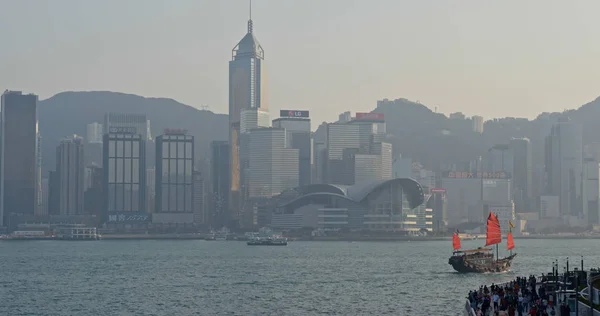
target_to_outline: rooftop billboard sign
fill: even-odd
[[[309,116],[309,111],[307,110],[280,110],[280,117],[287,117],[304,118],[308,118]]]
[[[113,126],[109,128],[109,133],[116,134],[136,134],[136,127],[130,126]]]
[[[357,112],[356,115],[356,120],[376,121],[384,121],[384,114],[382,113],[361,113]]]
[[[183,135],[187,134],[187,129],[164,129],[164,131],[163,131],[165,135]]]
[[[444,174],[445,179],[446,178],[471,179],[472,178],[495,179],[510,179],[512,175],[508,172],[479,172],[475,173],[471,172],[448,172]]]

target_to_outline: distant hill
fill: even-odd
[[[40,131],[42,138],[43,167],[45,171],[55,169],[55,148],[63,137],[75,134],[85,137],[87,130],[86,124],[97,122],[103,123],[105,113],[109,112],[126,113],[144,113],[151,122],[152,138],[161,135],[164,128],[178,128],[187,129],[189,134],[195,136],[197,159],[208,157],[210,140],[227,140],[228,115],[218,114],[208,111],[199,110],[191,106],[180,103],[172,99],[162,98],[147,98],[130,94],[110,92],[92,91],[94,92],[66,92],[60,93],[46,100],[40,100],[38,114]]]
[[[404,99],[400,99],[393,104],[387,104],[374,109],[373,112],[384,113],[388,132],[391,135],[389,141],[393,143],[394,153],[409,157],[422,163],[426,168],[435,170],[439,168],[441,164],[461,164],[469,161],[480,155],[484,156],[489,148],[497,144],[507,144],[511,137],[528,137],[532,143],[534,164],[544,164],[544,139],[550,132],[551,125],[561,118],[568,118],[573,122],[583,125],[583,145],[600,141],[600,98],[590,102],[575,110],[571,110],[560,113],[543,113],[533,120],[522,118],[509,118],[492,119],[485,122],[483,135],[472,131],[472,122],[470,118],[458,119],[451,119],[442,114],[435,113],[424,105]]]

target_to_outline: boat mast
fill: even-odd
[[[495,248],[496,246],[496,261],[499,261],[499,243],[496,243]],[[497,219],[497,212],[495,215]],[[501,234],[500,237],[501,239]]]
[[[509,234],[512,234],[512,227],[509,223]],[[512,248],[508,251],[510,251],[510,256],[512,256]]]

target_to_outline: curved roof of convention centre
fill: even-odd
[[[349,200],[356,203],[362,203],[366,201],[371,194],[378,191],[378,189],[395,184],[399,184],[403,189],[408,197],[411,208],[415,208],[424,202],[424,195],[421,185],[413,179],[405,178],[396,178],[396,179],[368,181],[350,186],[327,184],[312,184],[295,188],[294,191],[298,192],[300,196],[280,206],[286,206],[303,199],[320,195],[335,196]]]

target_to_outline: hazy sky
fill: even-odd
[[[253,17],[255,34],[265,50],[271,112],[275,113],[280,109],[310,109],[315,122],[335,119],[343,110],[366,111],[374,108],[378,99],[402,97],[420,102],[445,113],[461,111],[468,115],[479,114],[485,117],[512,116],[533,117],[543,111],[558,111],[579,106],[600,96],[600,19],[600,0],[527,0],[484,1],[382,0],[253,0]],[[109,90],[156,97],[168,97],[196,107],[206,104],[215,112],[226,113],[228,98],[228,62],[231,58],[231,50],[245,33],[248,16],[248,0],[0,0],[0,88],[37,93],[43,99],[65,90]]]

